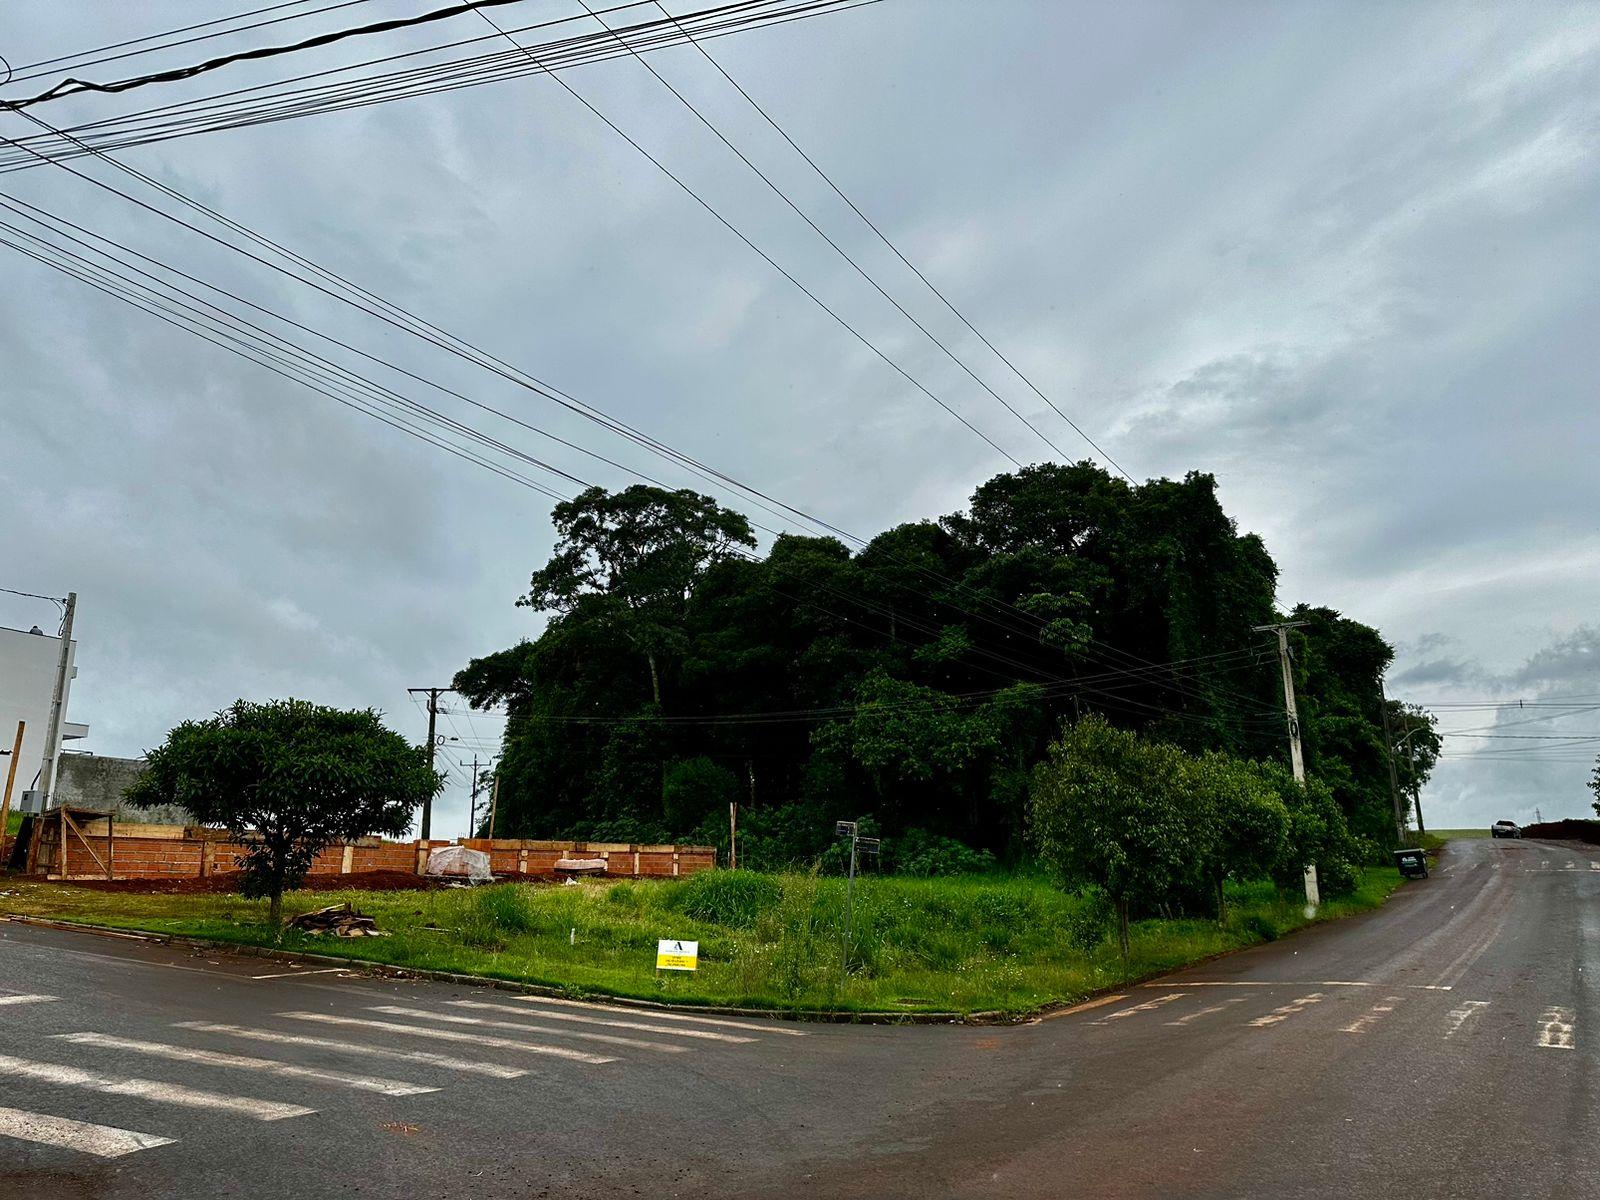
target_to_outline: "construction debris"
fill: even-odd
[[[376,928],[375,918],[356,912],[350,902],[300,914],[289,922],[290,927],[311,934],[330,934],[340,937],[389,936]]]
[[[556,861],[553,866],[554,871],[559,875],[570,877],[582,875],[594,875],[607,873],[608,867],[607,860],[602,858],[564,858]]]

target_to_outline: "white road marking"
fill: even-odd
[[[1132,1015],[1157,1009],[1188,994],[1184,992],[1175,992],[1117,1010],[1100,1019],[1089,1023],[1095,1025],[1105,1025],[1112,1021],[1122,1019]]]
[[[1181,985],[1186,988],[1203,987],[1280,987],[1284,988],[1369,987],[1382,986],[1370,981],[1331,980],[1313,981],[1204,981],[1184,980]],[[1450,991],[1453,987],[1446,985],[1389,984],[1411,990]],[[1163,982],[1146,983],[1139,986],[1155,989],[1170,987],[1172,982]]]
[[[1545,1048],[1573,1049],[1575,1013],[1572,1009],[1553,1005],[1541,1016],[1538,1047]]]
[[[1368,1011],[1349,1024],[1341,1028],[1341,1032],[1356,1034],[1364,1034],[1369,1026],[1375,1023],[1391,1012],[1402,998],[1396,995],[1385,997],[1383,1002],[1372,1006]]]
[[[559,1058],[591,1065],[599,1065],[618,1061],[616,1059],[569,1048],[451,1030],[426,1028],[393,1022],[309,1012],[284,1012],[276,1015],[286,1019],[303,1020],[443,1040],[512,1049]]]
[[[1451,1038],[1458,1032],[1476,1015],[1491,1002],[1478,1000],[1468,1000],[1449,1012],[1446,1018],[1449,1023],[1444,1036],[1447,1039]]]
[[[402,1050],[299,1034],[291,1034],[234,1025],[199,1021],[175,1022],[175,1027],[204,1032],[218,1033],[275,1044],[329,1049],[353,1055],[377,1057],[478,1074],[501,1079],[521,1078],[529,1073],[526,1069],[490,1062],[464,1059],[428,1051]]]
[[[1591,870],[1600,871],[1600,862],[1590,861],[1589,865]]]
[[[303,1066],[275,1060],[162,1043],[135,1040],[92,1032],[53,1035],[59,1039],[74,1044],[121,1050],[179,1061],[244,1070],[252,1070],[279,1076],[314,1080],[392,1096],[423,1094],[440,1090],[436,1087],[418,1085],[391,1079]]]
[[[333,967],[304,971],[289,971],[250,976],[254,980],[265,980],[281,978],[299,977],[331,973],[349,973],[351,969],[342,967]]]
[[[1570,870],[1575,869],[1577,864],[1573,861],[1569,861],[1565,863],[1563,869]]]
[[[0,1106],[0,1136],[72,1150],[102,1158],[113,1158],[173,1143],[176,1139]]]
[[[678,1028],[565,1013],[534,1011],[512,1005],[469,1000],[456,1000],[446,1002],[454,1006],[477,1010],[502,1012],[548,1020],[554,1020],[595,1025],[683,1037],[743,1044],[752,1043],[758,1039],[745,1036],[691,1028]]]
[[[1224,1001],[1223,1003],[1202,1008],[1177,1019],[1164,1023],[1170,1026],[1184,1026],[1204,1016],[1210,1015],[1224,1010],[1231,1005],[1245,1002],[1242,996]]]
[[[552,997],[522,996],[517,998],[533,1006],[569,1006],[590,1010],[616,1013],[656,1020],[688,1022],[754,1031],[766,1034],[796,1037],[808,1036],[808,1031],[791,1027],[780,1019],[775,1018],[766,1023],[652,1010],[644,1010]]]
[[[0,1074],[115,1095],[121,1095],[181,1106],[228,1111],[260,1120],[276,1120],[312,1114],[316,1109],[295,1105],[201,1090],[153,1080],[106,1075],[60,1064],[36,1062],[0,1054]]]
[[[501,1029],[552,1036],[575,1038],[634,1048],[671,1053],[684,1053],[687,1047],[621,1036],[580,1031],[485,1018],[477,1018],[394,1005],[370,1006],[370,1011],[452,1024]]]
[[[0,995],[0,1005],[18,1005],[34,1003],[52,1002],[59,999],[53,995],[33,994],[13,994],[11,995]]]
[[[1248,1025],[1252,1027],[1266,1027],[1279,1023],[1321,1001],[1323,997],[1321,993],[1310,993],[1276,1009],[1266,1015],[1251,1020]]]

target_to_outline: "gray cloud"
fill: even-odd
[[[1583,690],[1600,548],[1593,511],[1600,325],[1599,16],[1586,6],[1174,6],[1142,5],[947,5],[886,5],[720,41],[713,50],[1000,345],[1137,475],[1212,469],[1242,527],[1261,532],[1283,568],[1282,599],[1324,602],[1378,626],[1401,645],[1393,692],[1426,701]],[[1,584],[83,596],[78,709],[102,752],[137,752],[177,720],[244,695],[298,694],[384,708],[415,738],[423,725],[404,687],[443,681],[467,658],[538,630],[511,602],[549,546],[548,500],[477,472],[11,255],[0,303]],[[916,393],[546,80],[534,80],[128,151],[128,160],[614,413],[846,526],[864,531],[953,508],[1006,462]],[[1049,452],[864,286],[631,61],[576,71],[571,80],[930,387],[1026,461]],[[529,394],[411,342],[48,168],[7,176],[0,188],[127,240],[496,407],[674,482],[695,484]],[[908,277],[692,55],[673,51],[658,63],[897,291]],[[1580,765],[1481,759],[1447,761],[1428,801],[1455,822],[1491,820],[1504,804],[1580,804]],[[30,0],[11,4],[1,53],[25,62],[188,22],[180,3],[87,9]],[[915,311],[1074,455],[1084,447],[934,302],[907,289]],[[603,484],[629,477],[407,382],[404,389]],[[120,100],[80,98],[47,107],[64,122],[122,112]],[[33,610],[1,604],[0,621],[27,624]]]

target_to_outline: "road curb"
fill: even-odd
[[[667,1003],[600,992],[587,992],[525,982],[421,968],[402,967],[346,956],[287,950],[178,935],[128,930],[101,925],[7,913],[5,920],[32,926],[280,961],[346,967],[360,972],[389,978],[418,979],[560,999],[587,1000],[650,1011],[766,1018],[818,1023],[892,1025],[937,1024],[993,1025],[1022,1023],[1031,1015],[990,1011],[973,1013],[793,1010]]]

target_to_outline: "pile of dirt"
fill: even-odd
[[[1523,837],[1556,840],[1577,841],[1592,844],[1600,844],[1600,821],[1585,819],[1566,819],[1557,821],[1530,824],[1522,827]]]
[[[216,894],[237,893],[240,889],[240,875],[234,871],[204,877],[152,879],[71,880],[73,886],[108,892],[136,894]],[[300,890],[314,892],[353,890],[388,891],[413,890],[435,890],[448,884],[404,871],[371,871],[339,875],[315,875],[307,877]]]

